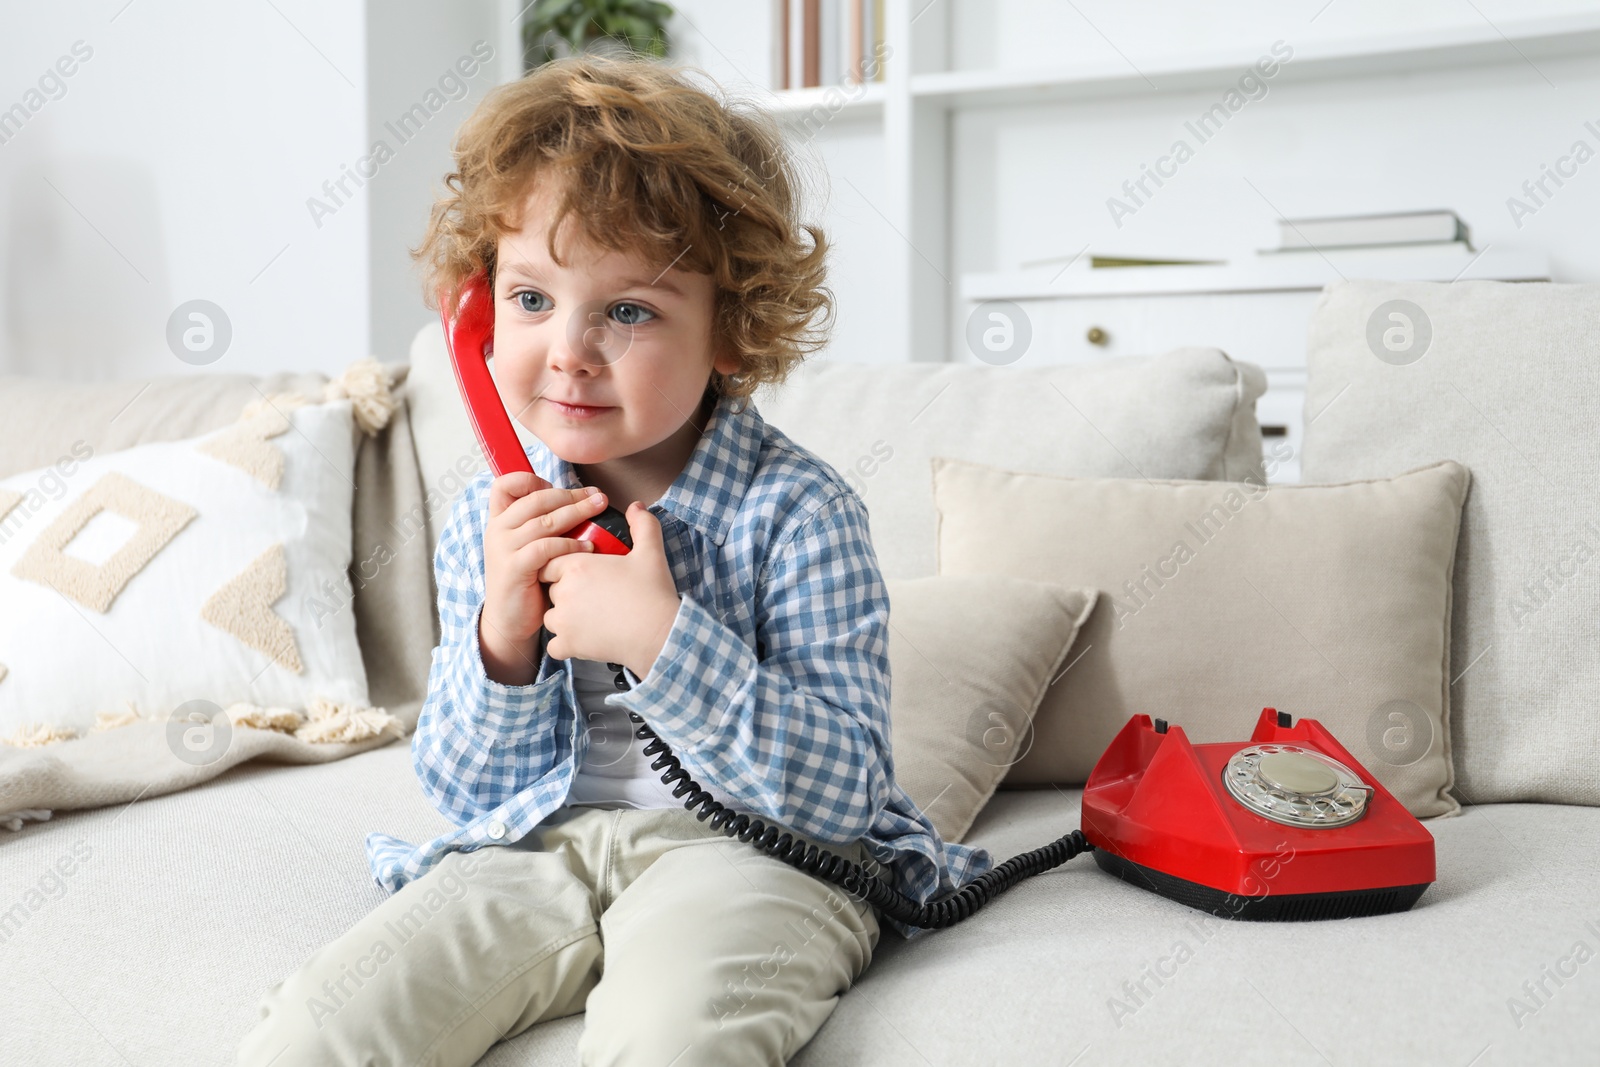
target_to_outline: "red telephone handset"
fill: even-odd
[[[439,296],[440,316],[452,365],[471,422],[489,464],[496,477],[515,470],[535,473],[515,432],[486,362],[493,350],[494,304],[486,273],[479,273],[465,281],[454,317],[449,314],[445,293]],[[627,554],[632,547],[626,515],[610,505],[603,512],[563,535],[593,542],[596,551],[609,554]]]

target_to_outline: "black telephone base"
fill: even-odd
[[[1255,897],[1227,892],[1183,879],[1133,862],[1102,849],[1093,852],[1096,863],[1105,871],[1177,902],[1220,917],[1250,921],[1307,921],[1371,916],[1409,910],[1431,883],[1366,889],[1300,894],[1269,894]]]

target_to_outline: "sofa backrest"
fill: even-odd
[[[874,545],[886,579],[912,578],[935,574],[931,456],[948,456],[1029,472],[1064,476],[1241,479],[1262,464],[1261,437],[1253,406],[1266,387],[1264,371],[1213,349],[1189,348],[1149,357],[1125,357],[1089,364],[1021,368],[947,364],[862,365],[815,359],[801,365],[782,386],[759,389],[753,403],[767,422],[832,466],[857,489],[870,513]],[[432,323],[418,332],[411,347],[411,414],[421,473],[429,494],[455,492],[483,466],[449,363],[440,326]],[[448,509],[433,509],[435,540]]]
[[[886,579],[916,578],[937,573],[935,520],[930,459],[939,455],[1021,472],[1063,476],[1238,480],[1262,464],[1262,443],[1254,402],[1266,389],[1265,373],[1252,364],[1236,362],[1215,348],[1183,348],[1157,356],[1112,358],[1088,364],[1025,367],[935,363],[866,365],[819,361],[802,365],[784,384],[757,392],[756,404],[768,422],[833,466],[854,485],[869,510],[875,547]]]
[[[1472,472],[1454,568],[1450,668],[1450,736],[1458,796],[1466,802],[1537,801],[1600,804],[1600,715],[1593,707],[1600,684],[1600,510],[1595,491],[1600,462],[1600,285],[1474,281],[1397,283],[1357,281],[1331,285],[1310,319],[1303,470],[1307,482],[1385,477],[1441,459],[1455,459]]]

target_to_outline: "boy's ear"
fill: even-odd
[[[717,344],[716,353],[713,363],[713,369],[725,375],[731,375],[741,370],[741,361],[731,345],[724,340],[719,340]]]

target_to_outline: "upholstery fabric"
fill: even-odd
[[[1467,804],[1517,800],[1600,804],[1600,715],[1593,697],[1600,685],[1600,628],[1600,500],[1595,491],[1600,465],[1594,437],[1600,421],[1600,334],[1600,284],[1471,282],[1403,284],[1356,281],[1329,286],[1310,319],[1303,475],[1308,482],[1385,477],[1421,464],[1449,458],[1470,467],[1474,483],[1466,504],[1456,573],[1451,670],[1451,729],[1457,793]]]
[[[1098,590],[995,576],[932,576],[888,582],[890,610],[891,711],[895,777],[947,842],[960,842],[1011,766],[1025,755],[1033,737],[1032,723],[1043,696],[1059,676],[1079,632],[1096,603]]]
[[[1600,1016],[1586,987],[1592,977],[1600,809],[1512,803],[1467,808],[1460,817],[1427,824],[1438,840],[1439,879],[1408,913],[1333,922],[1243,923],[1211,918],[1106,875],[1087,855],[1019,884],[962,923],[912,941],[883,938],[873,962],[816,1037],[791,1062],[797,1067],[890,1067],[1009,1062],[1080,1063],[1296,1064],[1439,1065],[1493,1062],[1522,1064],[1587,1062],[1600,1040]],[[0,1063],[119,1063],[106,1041],[134,1064],[229,1063],[263,992],[364,916],[384,895],[367,877],[361,835],[381,822],[422,840],[448,828],[414,783],[405,745],[390,745],[334,763],[282,768],[245,764],[196,789],[89,812],[67,813],[0,839],[0,992],[7,1000],[7,1024],[0,1028]],[[980,814],[967,838],[1006,858],[1054,839],[1079,824],[1079,792],[1047,788],[999,792]],[[572,1064],[585,1015],[536,1026],[485,1055],[484,1067],[551,1067]],[[1574,943],[1590,945],[1589,963],[1574,963]]]

